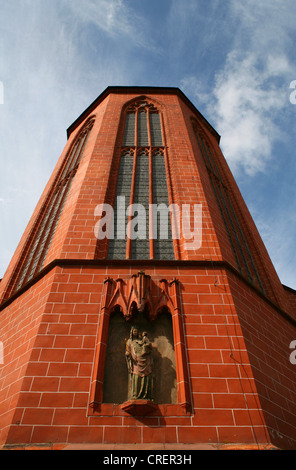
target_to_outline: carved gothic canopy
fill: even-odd
[[[114,280],[108,277],[105,281],[105,289],[104,304],[102,307],[110,312],[117,304],[120,308],[122,313],[126,320],[131,319],[136,312],[141,312],[146,314],[151,322],[155,320],[159,312],[165,307],[173,313],[177,306],[178,299],[176,293],[176,289],[180,285],[176,279],[170,282],[165,279],[160,280],[158,286],[152,282],[151,277],[143,272],[139,272],[138,274],[134,274],[126,284],[121,278]]]

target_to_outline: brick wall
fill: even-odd
[[[255,381],[264,415],[268,429],[274,443],[280,447],[284,444],[295,449],[296,443],[296,412],[295,408],[296,392],[296,366],[290,363],[291,350],[289,348],[290,344],[296,337],[296,324],[278,312],[250,290],[233,275],[229,276],[231,292],[237,308],[237,312],[253,372]]]
[[[1,312],[0,317],[0,336],[4,349],[4,363],[0,367],[0,442],[4,441],[9,430],[9,426],[13,417],[17,421],[15,413],[15,409],[19,402],[19,392],[29,386],[27,379],[28,369],[28,365],[32,359],[32,353],[35,343],[36,337],[38,337],[41,319],[46,311],[46,303],[52,287],[51,283],[54,276],[54,272],[51,272],[14,302]],[[37,373],[42,374],[44,370],[41,365]]]
[[[233,299],[238,296],[233,285],[231,295],[226,271],[209,268],[173,268],[152,266],[87,268],[82,266],[58,268],[45,280],[27,292],[28,299],[34,297],[34,305],[40,297],[45,285],[49,286],[46,290],[46,303],[39,300],[38,310],[34,306],[34,323],[27,321],[31,342],[25,341],[27,354],[25,365],[10,382],[20,381],[13,397],[7,384],[3,389],[6,393],[5,398],[13,401],[14,405],[7,420],[7,426],[11,422],[6,444],[41,443],[53,442],[65,445],[69,443],[131,443],[135,442],[192,443],[269,443],[269,438],[257,391],[257,382],[253,375],[253,368],[257,369],[258,354],[250,353],[246,346],[239,318]],[[113,405],[108,405],[103,415],[93,416],[88,413],[89,395],[98,329],[102,287],[105,276],[127,280],[139,269],[144,269],[156,283],[163,278],[179,278],[182,288],[183,316],[192,405],[191,411],[181,415],[176,407],[159,415],[138,419],[129,415]],[[19,301],[15,301],[8,309],[15,312],[15,319],[23,311]],[[13,360],[3,368],[3,374],[14,366]],[[4,399],[3,408],[7,406]]]

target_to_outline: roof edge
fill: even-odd
[[[159,93],[176,94],[187,103],[194,113],[198,114],[198,115],[214,135],[219,143],[221,137],[218,133],[202,114],[198,110],[182,91],[179,87],[169,87],[147,86],[108,86],[81,114],[67,129],[67,137],[68,139],[73,132],[89,115],[109,94],[114,93],[124,93],[129,94],[133,92],[139,94]]]

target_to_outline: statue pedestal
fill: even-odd
[[[157,410],[158,406],[153,402],[149,400],[140,399],[138,400],[131,400],[127,401],[121,405],[121,409],[126,412],[132,415],[141,416],[145,416],[151,413],[156,410]]]

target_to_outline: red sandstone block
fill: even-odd
[[[206,393],[204,392],[213,393],[227,393],[228,391],[226,380],[224,379],[216,378],[218,379],[204,378],[192,378],[191,380],[193,388],[196,392],[201,392]]]
[[[210,286],[210,292],[214,294],[219,293],[220,295],[227,294],[231,294],[231,291],[229,286],[228,285],[223,283],[223,280],[220,284],[220,282],[216,285],[214,284]],[[227,301],[226,303],[228,303]]]
[[[174,426],[172,427],[179,426],[190,426],[191,424],[191,415],[187,416],[180,417],[176,416],[172,416],[168,415],[169,416],[164,415],[161,419],[160,417],[160,422],[161,426],[170,426],[168,427]],[[149,425],[149,423],[146,424]]]
[[[81,349],[77,348],[79,349],[68,349],[66,352],[65,358],[65,362],[74,362],[78,363],[78,362],[82,363],[87,362],[91,363],[93,362],[94,354],[94,350],[92,349]]]
[[[93,366],[92,364],[80,364],[79,367],[78,376],[81,377],[91,377],[92,370]]]
[[[21,392],[19,396],[18,405],[20,407],[25,407],[23,408],[32,407],[36,407],[39,405],[41,396],[41,393],[23,392]]]
[[[55,282],[60,283],[68,283],[69,279],[69,273],[56,273],[54,277]]]
[[[62,377],[59,390],[63,392],[84,392],[89,391],[89,386],[90,386],[88,378],[80,378],[82,377],[76,378],[66,378]]]
[[[42,393],[42,397],[40,403],[40,407],[51,408],[70,407],[73,405],[74,395],[73,393]]]
[[[212,305],[207,305],[191,304],[187,304],[183,306],[184,313],[187,315],[191,314],[198,315],[205,315],[207,314],[212,315],[210,314],[214,315],[214,306]]]
[[[48,312],[43,315],[42,320],[44,323],[53,324],[58,322],[59,320],[59,315],[50,313],[49,313]]]
[[[198,427],[183,427],[179,426],[178,429],[178,444],[184,443],[188,444],[207,443],[218,443],[218,438],[216,428],[215,426],[211,427],[204,426]]]
[[[182,298],[184,305],[189,304],[196,304],[198,303],[198,299],[197,294],[193,293],[184,293],[186,292],[182,293]]]
[[[77,324],[71,325],[70,335],[93,335],[95,336],[97,332],[97,325],[95,321],[94,324]]]
[[[80,283],[78,287],[78,293],[93,293],[100,294],[102,290],[102,286],[101,284],[91,283]]]
[[[205,275],[204,273],[196,276],[196,282],[199,284],[204,284],[213,285],[215,284],[217,280],[217,276],[216,276],[212,274]]]
[[[93,444],[103,443],[103,426],[99,427],[99,426],[92,427],[82,426],[70,426],[68,440],[69,444],[73,443],[77,443],[84,444],[82,443]]]
[[[264,416],[261,410],[252,410],[247,409],[249,410],[234,410],[234,416],[235,424],[239,426],[250,425],[258,425],[260,426],[265,425],[265,421]]]
[[[48,363],[44,362],[45,363],[33,362],[31,363],[29,363],[26,370],[26,375],[29,376],[45,376],[48,368]]]
[[[239,427],[235,426],[232,427],[222,426],[217,427],[218,437],[218,442],[223,443],[227,442],[230,443],[244,443],[244,444],[256,442],[253,433],[252,427],[250,426]],[[267,440],[262,442],[268,442]]]
[[[196,284],[194,285],[186,285],[186,292],[201,294],[210,294],[210,286],[206,284]]]
[[[235,307],[234,307],[231,302],[230,304],[226,304],[214,305],[214,311],[216,315],[221,315],[226,316],[227,320],[227,323],[234,324],[239,324],[239,321],[237,316]]]
[[[148,427],[144,427],[143,430],[143,443],[176,443],[177,441],[176,427],[166,427],[162,428]]]
[[[23,392],[28,391],[30,391],[32,386],[33,378],[31,377],[24,377],[24,379],[23,380],[19,380],[11,385],[9,390],[9,394],[14,395],[14,393],[18,393],[21,388]]]
[[[123,418],[120,416],[89,416],[89,426],[95,426],[95,427],[108,425],[109,426],[121,426],[121,425],[125,426],[125,422],[124,424],[122,420]]]
[[[50,303],[63,303],[64,299],[64,294],[62,293],[50,293],[47,299],[47,302]]]
[[[78,364],[62,363],[52,363],[54,364],[50,364],[47,374],[47,376],[57,376],[55,377],[64,376],[68,376],[70,377],[77,376],[78,372],[78,368],[79,366]]]
[[[85,272],[80,273],[80,269],[79,272],[79,274],[73,274],[73,270],[71,269],[70,277],[69,278],[69,282],[72,283],[79,284],[86,283],[88,284],[93,282],[93,274],[88,274]]]
[[[243,389],[244,393],[256,393],[257,391],[254,379],[247,379],[242,378],[238,379],[234,378],[228,378],[227,381],[230,393],[240,393]]]
[[[70,293],[72,294],[67,293],[63,295],[65,295],[64,302],[67,303],[88,303],[89,299],[89,294],[87,293]]]
[[[209,365],[210,377],[226,377],[224,378],[233,377],[237,377],[239,376],[239,372],[238,368],[235,364],[231,365],[228,365],[220,364],[218,365]]]
[[[213,336],[217,335],[217,332],[216,325],[211,324],[207,325],[201,324],[191,324],[187,321],[185,325],[187,334],[193,336],[193,335],[200,336]]]
[[[69,282],[75,282],[74,280],[72,281],[71,275],[73,275],[73,273],[77,274],[77,272],[80,276],[81,272],[81,267],[76,267],[72,266],[71,268]],[[69,268],[67,267],[62,267],[61,269],[61,273],[69,276]]]
[[[201,319],[200,315],[196,314],[185,314],[187,315],[183,315],[183,319],[185,323],[193,325],[200,325],[201,323]]]
[[[217,363],[221,363],[222,359],[221,354],[219,350],[209,350],[201,349],[197,350],[191,349],[186,353],[188,354],[189,362],[192,363],[202,364]]]
[[[96,345],[96,336],[85,336],[83,340],[83,344],[82,345],[83,349],[94,349]]]
[[[39,329],[38,331],[39,335],[43,335],[47,333],[47,324],[43,323],[40,323]]]
[[[40,361],[53,362],[59,362],[63,361],[65,354],[66,349],[62,349],[54,348],[56,349],[51,349],[45,348],[47,349],[42,349],[40,355]]]
[[[101,307],[97,304],[76,304],[74,309],[74,313],[77,314],[96,314],[99,312],[100,308]]]
[[[57,291],[63,293],[73,293],[78,291],[78,284],[70,283],[59,283],[58,286]]]
[[[93,278],[91,282],[95,285],[99,286],[103,286],[104,280],[105,280],[107,276],[104,274],[98,274],[94,273],[93,276]],[[145,270],[146,274],[148,273]],[[152,274],[153,276],[153,271]]]
[[[33,427],[30,425],[18,426],[20,425],[12,425],[10,428],[6,441],[6,445],[11,444],[20,444],[27,443],[31,442],[31,438],[32,432]]]
[[[189,365],[190,371],[190,376],[193,377],[209,377],[209,370],[208,365],[204,364],[191,364]]]
[[[38,391],[40,392],[45,391],[49,391],[53,392],[58,390],[59,384],[60,379],[56,377],[34,377],[33,380],[31,390],[34,391]]]
[[[218,325],[219,324],[225,324],[225,317],[222,315],[214,315],[202,314],[201,319],[204,324],[214,323]],[[209,306],[212,308],[215,306]],[[202,306],[201,307],[202,309]]]
[[[196,410],[197,413],[200,408],[205,408],[210,409],[208,408],[213,408],[213,402],[212,395],[208,393],[197,393],[193,392],[193,401],[194,407]]]
[[[88,424],[88,419],[86,415],[86,410],[84,409],[79,410],[75,409],[66,409],[60,408],[55,410],[55,412],[52,424],[55,425],[63,425],[65,424],[70,425],[87,426]]]
[[[19,425],[22,421],[23,416],[24,412],[24,409],[22,408],[17,408],[14,410],[14,414],[13,412],[11,412],[12,420],[12,424],[16,424]]]
[[[198,294],[199,302],[201,305],[206,304],[214,305],[215,304],[221,304],[222,302],[221,296],[217,294]]]
[[[89,401],[89,393],[82,393],[76,392],[74,396],[74,400],[73,407],[76,408],[82,407],[87,408]]]
[[[73,314],[69,315],[63,314],[60,317],[60,323],[85,323],[86,319],[86,316],[84,315]]]
[[[27,408],[24,412],[23,418],[22,420],[22,424],[43,425],[49,425],[52,423],[52,419],[54,410],[53,409],[39,408]]]
[[[205,349],[205,342],[204,337],[200,336],[186,336],[186,344],[188,349]]]
[[[65,336],[58,336],[55,338],[54,347],[57,348],[81,348],[82,344],[82,337],[80,336],[72,336],[69,335]]]
[[[192,420],[192,425],[205,426],[218,426],[216,425],[230,426],[234,424],[232,410],[208,409],[199,409],[196,413]]]
[[[49,348],[53,346],[54,338],[54,336],[52,335],[38,335],[36,338],[34,345],[35,348],[39,348],[37,347],[44,348]]]
[[[36,444],[39,443],[49,442],[54,443],[67,443],[68,427],[66,426],[35,426],[33,432],[31,441],[22,441],[25,442],[31,442]]]
[[[229,316],[227,316],[227,324],[222,325],[220,324],[217,325],[217,331],[219,336],[224,336],[228,335],[236,337],[243,337],[242,331],[240,325],[234,324],[230,324],[229,320]]]
[[[101,300],[101,292],[95,294],[94,293],[90,293],[89,303],[93,303],[94,304],[99,305],[99,304]]]
[[[136,417],[129,415],[125,412],[123,412],[122,423],[121,421],[122,426],[134,427],[151,426],[157,427],[159,424],[159,418],[156,416],[148,416],[141,418],[141,421]],[[111,425],[111,422],[109,422],[109,425]],[[115,413],[116,415],[116,410]]]
[[[55,303],[52,308],[52,312],[56,314],[56,313],[61,314],[69,314],[73,313],[75,306],[75,304],[73,303]]]
[[[201,282],[197,281],[197,276],[193,275],[183,275],[182,272],[181,273],[178,277],[179,280],[186,289],[190,289],[191,284],[192,285],[195,285],[196,283],[201,284],[208,284],[208,282]],[[205,277],[207,277],[206,275]],[[152,274],[153,276],[153,273]]]
[[[231,349],[229,348],[233,345],[229,342],[229,338],[227,337],[219,337],[215,336],[217,337],[205,337],[206,348],[209,349],[216,349],[214,350],[221,349]]]
[[[237,351],[231,351],[221,350],[221,352],[222,358],[224,363],[229,363],[233,364],[234,362],[238,363],[242,363],[243,365],[248,364],[249,364],[249,357],[247,351],[243,350]],[[229,355],[232,354],[232,356]]]
[[[112,426],[106,426],[104,434],[104,443],[108,444],[112,443],[123,444],[141,443],[142,439],[141,434],[141,428],[131,427],[125,427],[127,428]]]
[[[50,323],[48,326],[48,333],[52,334],[53,335],[65,335],[69,334],[71,324],[67,324],[51,323]]]
[[[214,408],[224,408],[233,409],[237,408],[244,409],[246,408],[246,403],[244,395],[241,393],[234,394],[228,393],[222,394],[224,393],[218,393],[213,395]]]

